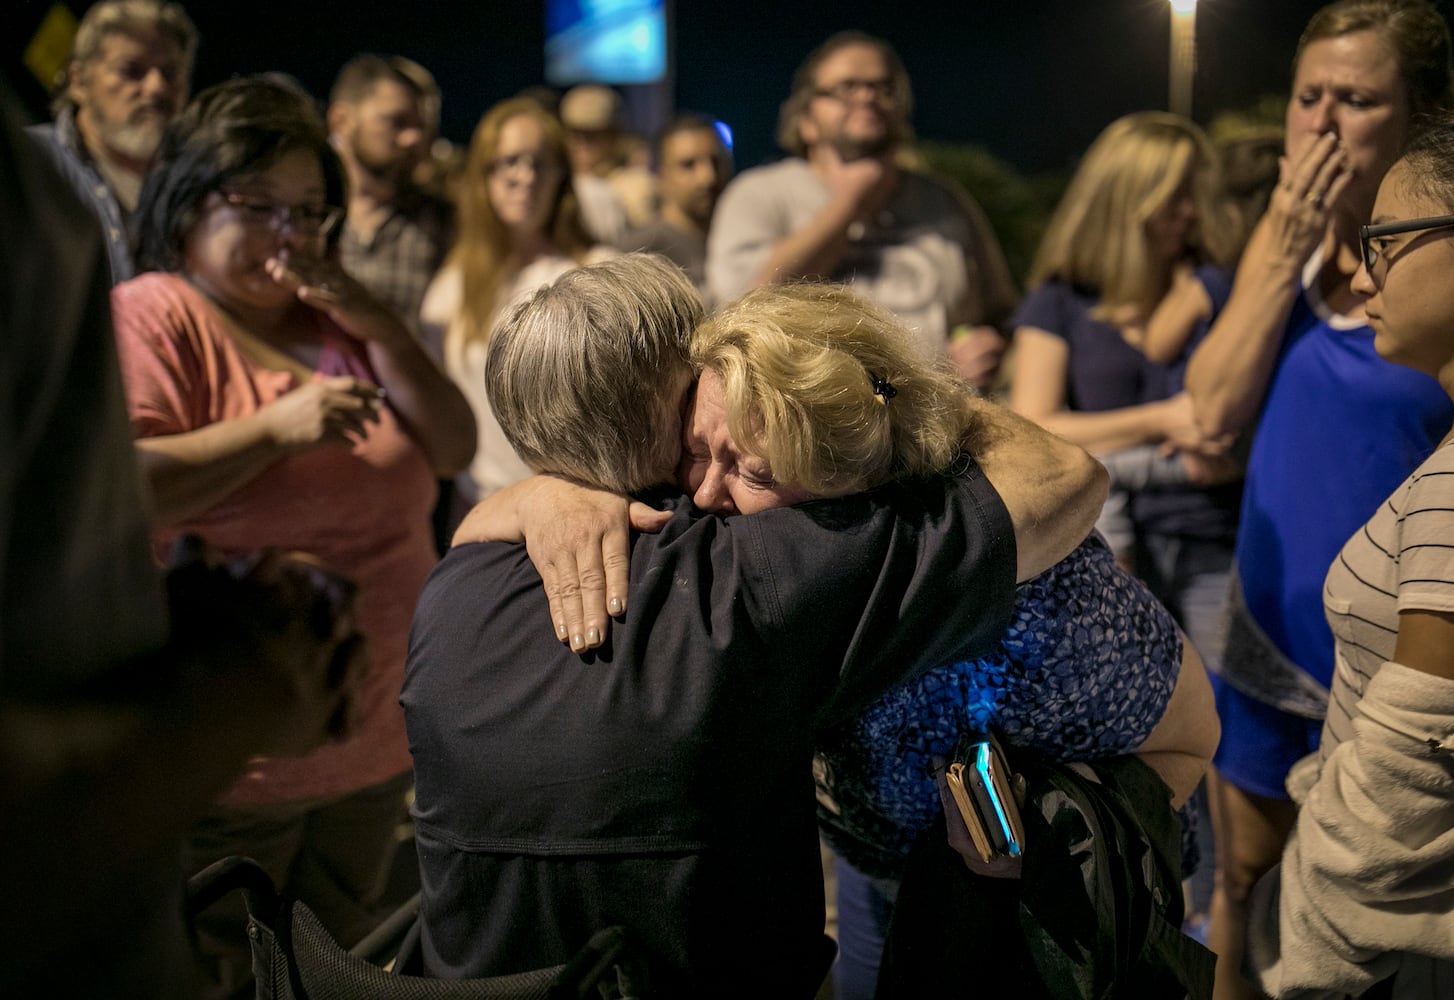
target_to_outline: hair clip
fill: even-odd
[[[886,378],[870,374],[870,378],[874,394],[878,397],[881,404],[885,404],[890,399],[897,395],[897,388]]]

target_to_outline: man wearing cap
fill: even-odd
[[[144,178],[154,163],[165,128],[180,112],[187,100],[197,39],[196,29],[180,5],[156,0],[104,0],[89,8],[77,31],[64,83],[54,102],[55,123],[33,126],[26,131],[47,151],[66,180],[98,218],[106,237],[113,284],[131,278],[135,272],[126,226],[138,202]]]
[[[578,198],[586,227],[597,240],[614,245],[619,243],[628,226],[644,223],[654,212],[654,186],[648,172],[621,164],[622,122],[621,98],[613,89],[596,84],[585,84],[568,90],[560,101],[559,114],[566,131],[573,186]]]
[[[731,301],[752,287],[813,276],[844,282],[892,312],[918,333],[929,355],[950,354],[963,377],[983,389],[993,383],[1005,343],[996,326],[1007,319],[1018,298],[1002,252],[982,212],[965,191],[903,166],[912,98],[908,76],[897,54],[884,40],[859,32],[843,32],[830,38],[807,58],[795,75],[793,92],[781,109],[778,140],[790,157],[743,173],[727,187],[716,210],[708,244],[707,282],[716,301]]]
[[[706,283],[707,236],[713,210],[730,176],[732,162],[713,121],[705,116],[686,114],[674,119],[657,138],[656,149],[659,216],[645,225],[629,229],[619,246],[626,250],[646,250],[664,255],[683,269],[709,307],[711,302]]]

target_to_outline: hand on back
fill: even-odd
[[[658,532],[670,516],[624,496],[588,487],[554,476],[540,475],[503,490],[478,504],[460,525],[453,538],[453,545],[492,541],[523,542],[542,580],[549,602],[552,627],[557,638],[579,653],[604,644],[611,617],[625,614],[629,579],[630,530]]]

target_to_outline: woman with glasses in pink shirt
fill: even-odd
[[[474,451],[474,428],[468,404],[402,323],[339,267],[335,250],[344,199],[342,170],[311,99],[295,87],[265,78],[231,80],[199,95],[164,141],[162,161],[148,179],[138,211],[138,262],[145,273],[113,290],[112,304],[132,429],[155,503],[154,541],[160,551],[181,534],[198,534],[230,556],[267,548],[303,553],[357,585],[357,617],[371,660],[353,692],[351,718],[338,720],[341,737],[321,747],[298,745],[298,756],[256,758],[191,835],[189,863],[197,869],[224,855],[256,857],[279,885],[307,902],[340,940],[355,940],[372,925],[412,772],[398,698],[411,611],[434,559],[429,520],[438,478],[460,470]],[[216,995],[228,995],[246,983],[250,968],[242,918],[221,908],[198,928]]]

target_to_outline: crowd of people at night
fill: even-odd
[[[466,149],[440,137],[441,91],[428,68],[405,56],[360,51],[319,95],[283,72],[236,76],[192,94],[198,30],[172,0],[97,0],[82,16],[44,124],[2,91],[0,438],[0,758],[8,996],[253,997],[256,932],[236,895],[193,913],[186,879],[223,858],[250,857],[346,949],[389,916],[402,836],[419,908],[410,975],[473,981],[562,965],[603,927],[626,928],[634,997],[925,997],[1437,998],[1454,996],[1454,450],[1454,78],[1449,25],[1432,0],[1336,0],[1313,15],[1296,44],[1282,129],[1215,140],[1188,117],[1142,109],[1109,122],[1077,161],[1025,275],[1013,274],[986,209],[916,148],[910,73],[890,40],[851,29],[830,35],[785,82],[776,161],[735,172],[728,130],[707,109],[641,121],[642,106],[602,81],[489,96]]]

